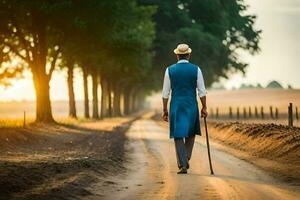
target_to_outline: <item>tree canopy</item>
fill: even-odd
[[[162,1],[156,0],[140,0],[141,5],[154,5],[158,7],[157,11],[153,18],[156,24],[156,38],[154,45],[155,56],[153,62],[161,74],[163,70],[159,70],[174,62],[174,57],[172,51],[178,43],[188,43],[192,49],[192,61],[200,66],[205,76],[206,81],[206,85],[210,86],[215,81],[222,77],[227,78],[228,72],[237,71],[244,71],[247,66],[240,58],[238,52],[242,50],[253,54],[259,51],[260,30],[254,29],[255,16],[247,13],[247,7],[243,0],[231,0],[227,1],[221,0],[166,0]]]

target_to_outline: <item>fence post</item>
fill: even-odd
[[[274,117],[273,112],[273,108],[274,107],[270,106],[270,116],[272,120]]]
[[[258,110],[256,106],[255,107],[255,118],[258,118]]]
[[[249,113],[248,114],[250,115],[248,115],[250,119],[252,116],[252,111],[250,106],[248,111]]]
[[[210,108],[210,115],[213,119],[214,117],[214,113],[212,108]]]
[[[26,125],[26,111],[24,111],[23,114],[23,127],[27,126]]]
[[[299,120],[298,109],[298,107],[295,108],[296,116],[296,120]]]
[[[217,106],[216,111],[216,117],[218,120],[219,116],[219,110]]]
[[[237,107],[237,120],[239,120],[240,116],[239,107]]]
[[[288,109],[288,125],[291,127],[293,127],[293,107],[292,103],[290,103]]]
[[[278,119],[279,119],[279,111],[277,107],[276,106],[275,113],[275,118]]]
[[[264,109],[265,108],[261,107],[261,118],[264,119]]]
[[[243,118],[246,119],[247,117],[247,112],[245,106],[243,109]]]
[[[232,119],[232,107],[229,107],[229,118]]]

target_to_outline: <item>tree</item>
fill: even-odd
[[[85,118],[89,118],[90,117],[89,110],[89,104],[88,87],[88,70],[86,66],[82,66],[83,76],[84,93],[84,116]]]
[[[102,46],[103,42],[107,35],[111,34],[111,26],[118,18],[118,13],[112,12],[122,1],[108,1],[88,0],[84,1],[80,0],[66,0],[56,1],[48,0],[34,1],[26,0],[24,1],[16,0],[10,1],[2,1],[0,4],[0,15],[1,19],[0,26],[0,41],[13,55],[23,60],[27,67],[31,70],[36,93],[36,122],[50,122],[54,121],[52,115],[49,89],[49,84],[52,74],[56,67],[62,60],[66,61],[69,73],[69,82],[68,80],[70,99],[70,114],[76,116],[72,78],[74,63],[81,61],[77,57],[90,53],[96,48],[93,48],[85,54],[81,50],[91,46]],[[100,57],[101,52],[92,52],[93,57]],[[88,65],[92,65],[91,69],[95,68],[93,59]],[[75,49],[70,48],[74,42]],[[73,54],[75,51],[75,55],[76,60],[74,60]],[[91,38],[91,40],[86,40],[83,38]],[[83,45],[87,41],[87,46]]]
[[[274,88],[281,89],[284,87],[277,81],[274,80],[270,82],[266,87],[267,88],[276,89]]]
[[[115,5],[114,9],[111,10],[117,16],[117,20],[111,26],[110,34],[101,38],[103,39],[101,43],[106,49],[101,53],[101,58],[98,65],[100,70],[99,74],[101,82],[102,93],[101,98],[101,117],[112,116],[117,116],[122,115],[121,104],[126,104],[121,102],[122,96],[132,96],[131,91],[133,87],[132,82],[137,85],[141,82],[137,81],[145,81],[144,73],[151,68],[151,48],[154,35],[154,25],[151,19],[151,17],[155,11],[153,7],[147,6],[138,6],[134,0],[121,1],[114,1]]]
[[[76,107],[75,95],[74,88],[74,76],[75,60],[73,57],[73,55],[69,55],[63,54],[62,58],[61,67],[62,68],[66,68],[67,70],[67,84],[68,88],[69,106],[69,117],[73,118],[77,118]]]
[[[54,120],[52,114],[49,90],[49,82],[51,78],[61,54],[61,47],[65,38],[64,30],[74,24],[71,6],[71,2],[67,0],[57,1],[54,2],[50,0],[35,1],[25,0],[13,0],[9,1],[1,1],[0,6],[0,15],[1,19],[0,26],[0,39],[2,44],[15,56],[23,60],[32,72],[34,85],[36,94],[36,122],[53,122]]]
[[[199,64],[205,76],[207,86],[209,86],[221,77],[227,78],[227,73],[234,71],[244,71],[247,64],[241,61],[238,55],[239,50],[243,50],[252,54],[259,51],[258,45],[261,31],[254,28],[255,16],[246,14],[247,8],[243,0],[231,0],[227,1],[221,0],[181,0],[177,1],[169,0],[162,1],[154,0],[140,0],[139,2],[144,5],[156,5],[158,10],[153,19],[156,23],[156,39],[154,43],[155,56],[153,62],[158,72],[162,75],[166,66],[174,62],[175,58],[172,51],[178,43],[187,42],[193,50],[192,57],[192,61]]]

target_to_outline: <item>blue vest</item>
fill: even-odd
[[[186,137],[197,134],[201,136],[200,125],[199,112],[197,100],[197,92],[196,94],[197,83],[198,67],[195,65],[187,62],[183,62],[172,65],[168,67],[168,71],[170,79],[172,94],[171,92],[170,115],[170,138],[181,138]]]

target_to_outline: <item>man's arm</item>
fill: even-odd
[[[197,85],[198,95],[199,95],[202,106],[201,113],[201,117],[207,117],[207,113],[206,96],[206,92],[203,76],[201,71],[199,67],[198,68]]]
[[[168,101],[171,88],[170,84],[170,80],[168,72],[168,67],[165,72],[163,87],[162,93],[163,105],[163,120],[167,122],[168,120]]]

